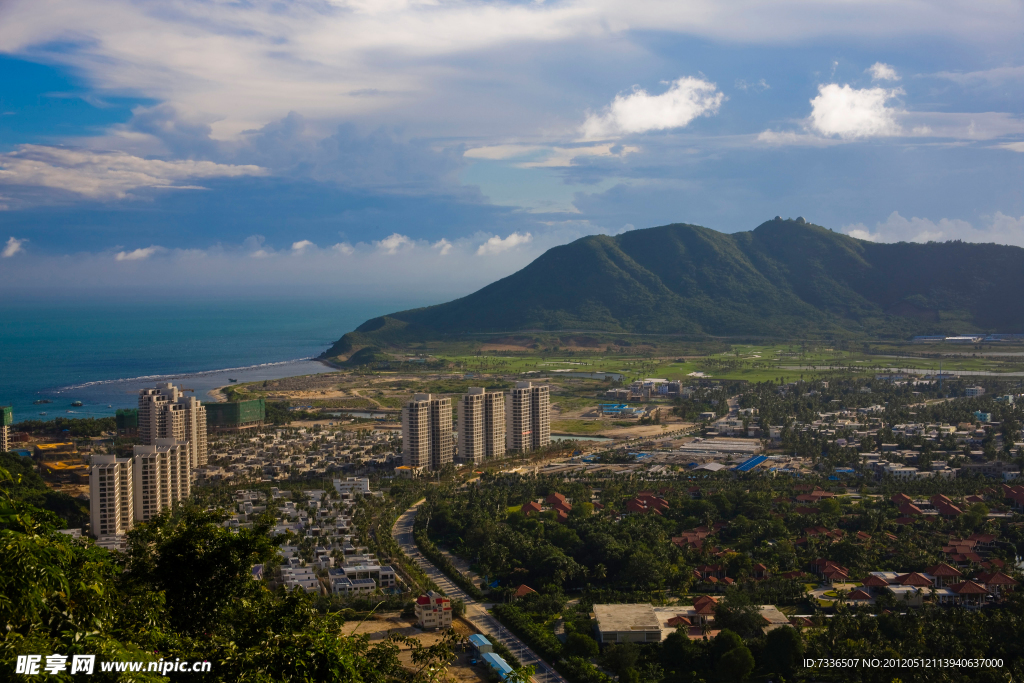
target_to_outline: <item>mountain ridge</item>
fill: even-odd
[[[435,339],[482,333],[578,329],[616,333],[722,336],[751,335],[780,338],[841,336],[903,338],[915,335],[966,331],[1019,333],[1024,331],[1024,248],[963,242],[886,244],[860,240],[804,221],[776,218],[746,232],[723,233],[697,225],[675,224],[626,232],[617,236],[593,235],[550,249],[522,269],[468,295],[443,304],[397,312],[368,321],[340,339],[324,356],[339,356],[360,345],[392,345],[415,339]]]

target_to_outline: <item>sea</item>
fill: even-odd
[[[138,389],[169,381],[192,391],[202,401],[210,400],[209,392],[236,379],[238,383],[334,371],[314,359],[345,333],[373,317],[423,304],[419,302],[380,301],[376,302],[324,299],[86,302],[82,300],[0,303],[0,406],[12,406],[14,421],[110,416],[119,408],[136,407]]]

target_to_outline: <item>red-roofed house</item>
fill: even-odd
[[[896,583],[903,586],[924,587],[932,587],[933,582],[921,573],[910,573],[899,576]]]
[[[556,492],[552,492],[546,497],[545,502],[549,505],[554,506],[557,504],[565,505],[569,505],[567,500],[563,494]],[[571,509],[571,506],[568,507]]]
[[[540,504],[534,501],[532,501],[523,505],[521,509],[522,514],[527,517],[534,513],[538,513],[542,511],[542,508]]]
[[[1004,592],[1012,591],[1018,584],[1018,582],[1004,573],[1000,572],[994,573],[982,573],[977,576],[976,580],[984,585],[989,592],[1000,596]]]
[[[536,591],[525,584],[521,584],[517,589],[513,595],[513,598],[517,599],[536,592]]]
[[[717,564],[699,566],[694,569],[699,573],[703,579],[718,578],[725,576],[725,569],[723,565]]]
[[[430,591],[418,597],[415,604],[415,613],[420,627],[424,629],[446,629],[451,627],[452,621],[452,611],[450,599],[434,591]]]
[[[935,587],[942,588],[946,583],[958,581],[962,576],[962,572],[947,564],[943,563],[929,568],[924,571],[935,578]]]
[[[862,582],[863,586],[871,588],[886,588],[889,584],[885,579],[879,576],[873,575],[868,575]]]

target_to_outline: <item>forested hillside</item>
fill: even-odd
[[[569,330],[726,336],[749,335],[784,338],[811,336],[880,336],[904,338],[917,334],[945,334],[971,331],[1024,332],[1024,248],[959,242],[880,244],[859,240],[801,220],[774,219],[749,232],[726,234],[695,225],[677,224],[628,232],[618,236],[589,236],[549,250],[525,268],[461,299],[429,307],[400,312],[368,321],[334,345],[325,355],[337,356],[360,346],[449,337],[470,333],[534,330]]]

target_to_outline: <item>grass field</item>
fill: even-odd
[[[556,370],[591,373],[601,372],[621,374],[623,383],[651,377],[674,380],[695,378],[700,373],[707,378],[745,380],[750,382],[806,379],[839,373],[868,375],[903,371],[920,374],[937,372],[941,363],[943,372],[982,372],[1000,375],[1007,373],[1024,373],[1024,356],[1012,356],[1024,350],[1016,346],[975,348],[946,345],[888,345],[868,353],[861,350],[839,350],[827,346],[792,343],[771,345],[735,345],[727,352],[698,357],[666,358],[597,353],[564,355],[540,352],[535,354],[462,356],[444,357],[467,371],[498,374],[533,373],[554,379],[561,375]]]
[[[575,434],[593,434],[608,429],[609,425],[605,423],[595,421],[575,420],[561,420],[551,422],[551,432]]]

